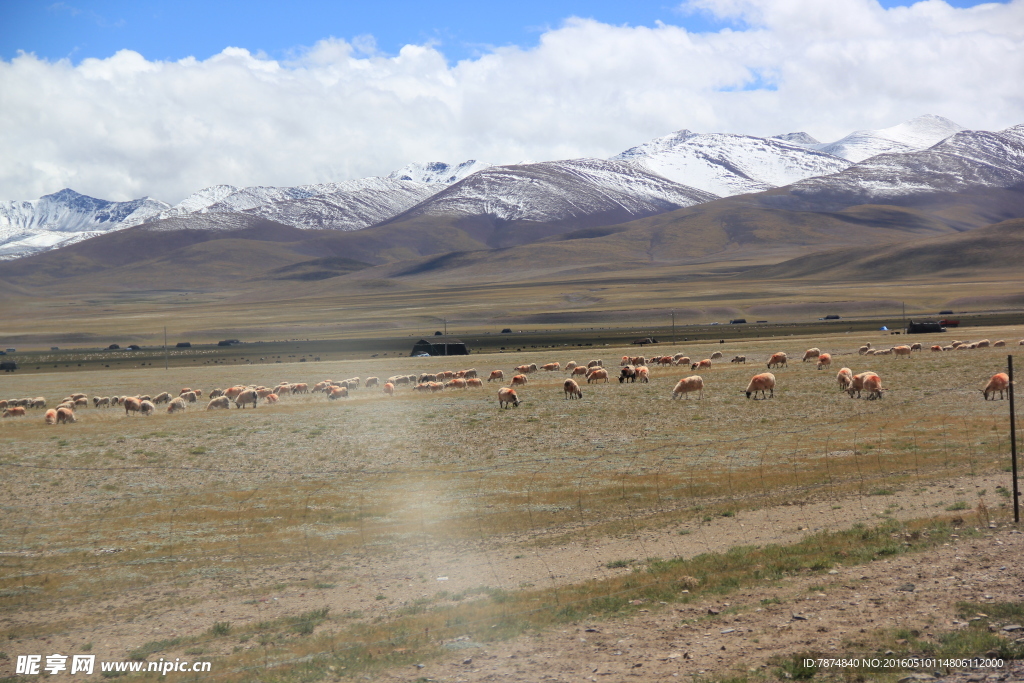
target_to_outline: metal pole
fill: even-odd
[[[673,309],[672,314],[672,343],[674,346],[675,342],[675,314]]]
[[[1020,520],[1020,512],[1019,507],[1020,499],[1020,495],[1018,483],[1018,474],[1016,440],[1014,397],[1014,389],[1012,355],[1008,355],[1009,398],[1010,418],[1010,425],[1012,487],[1014,510],[1014,520],[1015,524],[1019,524]]]
[[[168,368],[168,360],[167,337],[167,331],[165,325],[164,330],[164,340],[165,362],[165,370],[169,369]]]
[[[444,322],[444,338],[445,356],[449,355],[448,354],[447,328],[447,321],[445,317]]]

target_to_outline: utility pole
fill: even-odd
[[[447,329],[447,321],[444,317],[444,338],[445,356],[449,355],[448,354],[448,350]]]
[[[1008,355],[1009,400],[1010,420],[1011,462],[1012,490],[1014,509],[1014,518],[1015,524],[1020,524],[1020,512],[1019,508],[1020,500],[1020,495],[1018,481],[1018,470],[1016,440],[1014,396],[1014,389],[1012,355]]]
[[[672,343],[674,346],[675,342],[675,313],[673,309],[672,314]]]
[[[164,341],[165,363],[165,370],[168,370],[168,359],[167,336],[166,325],[164,328]]]

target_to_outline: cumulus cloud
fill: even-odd
[[[885,10],[872,0],[690,0],[683,9],[732,21],[732,28],[694,34],[679,26],[628,27],[575,18],[543,34],[536,48],[503,47],[452,65],[434,45],[407,45],[396,55],[379,54],[371,37],[324,40],[284,62],[232,47],[206,60],[152,61],[127,49],[105,59],[48,62],[28,53],[0,63],[0,199],[29,199],[67,186],[98,197],[120,200],[148,195],[173,203],[199,188],[219,183],[239,185],[293,185],[385,174],[412,161],[481,159],[497,163],[591,156],[605,157],[656,136],[680,129],[765,135],[802,130],[829,141],[856,129],[886,127],[927,112],[942,115],[970,128],[998,129],[1024,121],[1024,0],[959,9],[935,0]]]

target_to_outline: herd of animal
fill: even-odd
[[[239,409],[256,406],[261,399],[268,404],[278,403],[282,396],[323,393],[329,401],[348,398],[351,391],[361,388],[380,387],[383,394],[394,397],[399,387],[408,386],[412,391],[429,393],[484,387],[476,369],[391,376],[382,382],[379,377],[355,377],[340,381],[323,380],[314,384],[283,382],[272,388],[260,385],[240,385],[210,391],[206,410],[230,409],[232,403]],[[514,387],[527,386],[531,374],[542,372],[568,372],[570,376],[562,382],[564,399],[581,399],[584,393],[576,378],[585,379],[587,383],[608,382],[610,376],[601,359],[594,359],[583,365],[570,360],[564,367],[557,362],[516,366],[508,387],[500,387],[498,394],[499,408],[517,407],[522,403]],[[184,412],[203,397],[203,390],[184,387],[173,397],[168,391],[155,395],[92,397],[91,404],[96,409],[123,406],[126,415],[151,415],[164,403],[168,413]],[[24,417],[29,409],[43,409],[45,424],[68,424],[77,422],[76,411],[89,406],[90,401],[85,393],[74,393],[62,399],[55,407],[47,409],[47,400],[43,397],[0,400],[3,417]],[[693,361],[683,353],[646,358],[642,356],[621,356],[618,382],[650,382],[650,366],[684,366],[692,370],[710,369],[715,361],[723,359],[723,353],[716,352],[706,359]],[[871,371],[856,374],[844,366],[836,376],[839,389],[859,398],[865,393],[868,400],[881,399],[884,391],[880,375]],[[753,375],[744,391],[747,398],[773,399],[777,379],[771,371]],[[890,355],[907,358],[924,348],[918,343],[876,350],[870,343],[858,348],[858,355]],[[671,391],[673,400],[696,392],[701,400],[705,386],[703,376],[693,375],[679,380]],[[982,391],[985,400],[1003,398],[1010,385],[1007,373],[997,373],[990,378]],[[991,342],[987,339],[976,342],[953,341],[950,345],[931,345],[930,351],[962,350],[1006,346],[1005,340]],[[802,362],[814,361],[818,370],[831,367],[832,355],[817,348],[811,348],[803,353]],[[788,367],[788,354],[778,351],[768,358],[768,370]],[[505,381],[503,370],[492,370],[486,382]],[[746,356],[736,356],[729,362],[747,364]]]

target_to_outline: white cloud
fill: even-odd
[[[287,62],[232,47],[204,61],[155,62],[129,50],[105,59],[48,62],[26,54],[0,64],[0,199],[30,199],[66,186],[98,197],[120,199],[149,195],[174,203],[195,190],[215,183],[290,185],[384,174],[411,161],[480,159],[495,162],[611,155],[648,139],[683,127],[702,132],[735,132],[765,135],[801,130],[827,141],[856,129],[885,127],[924,113],[940,114],[971,128],[998,129],[1024,121],[1024,0],[958,9],[936,0],[885,10],[873,0],[692,0],[683,8],[734,20],[736,28],[698,35],[676,26],[623,27],[574,18],[543,34],[536,48],[501,47],[451,66],[433,45],[409,45],[393,56],[380,55],[371,37],[325,40]]]

